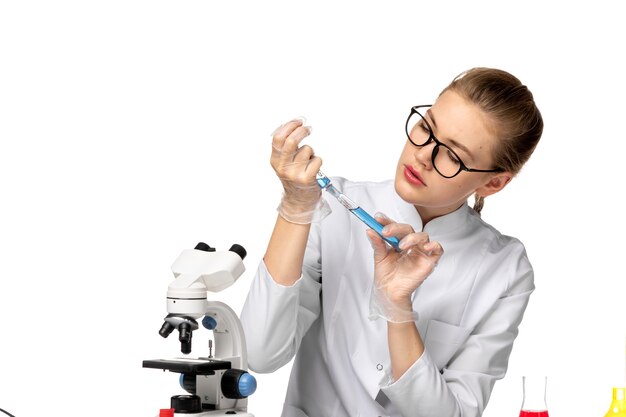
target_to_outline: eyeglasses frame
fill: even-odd
[[[431,156],[431,161],[434,168],[442,177],[450,179],[456,176],[462,171],[473,172],[503,172],[503,169],[499,168],[488,170],[476,169],[467,167],[457,153],[455,152],[448,146],[435,137],[433,130],[423,114],[419,112],[419,109],[432,107],[432,105],[418,105],[412,107],[409,115],[406,121],[405,128],[405,132],[410,142],[415,146],[420,148],[426,146],[432,141],[436,142]],[[447,176],[441,173],[437,168],[435,162],[435,158],[437,155],[441,146],[445,147],[448,150],[456,157],[459,162],[459,169],[453,176]],[[416,144],[411,138],[409,132],[409,121],[416,112],[426,124],[429,132],[429,137],[426,142],[420,145]]]

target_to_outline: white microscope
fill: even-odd
[[[161,415],[183,417],[226,416],[255,417],[247,411],[247,397],[253,394],[256,389],[256,380],[247,370],[247,356],[245,338],[241,324],[235,312],[224,303],[207,300],[207,291],[218,292],[232,285],[245,270],[242,262],[247,253],[242,246],[235,244],[227,251],[217,251],[201,241],[194,250],[184,250],[171,267],[176,279],[169,284],[167,295],[167,315],[159,332],[162,337],[167,338],[174,330],[178,330],[182,354],[191,353],[192,332],[199,327],[196,319],[203,317],[201,324],[213,332],[216,353],[212,355],[212,343],[209,339],[209,357],[145,360],[142,367],[160,369],[180,373],[180,384],[189,395],[175,395],[171,397],[170,410],[161,410]]]

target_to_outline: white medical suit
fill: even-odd
[[[487,224],[466,204],[454,212],[432,220],[424,228],[416,208],[396,195],[393,180],[379,183],[352,182],[336,177],[333,182],[343,193],[370,213],[382,212],[395,221],[412,225],[414,230],[428,233],[431,240],[440,242],[445,251],[437,267],[414,293],[413,309],[420,315],[416,325],[426,346],[423,355],[395,382],[391,377],[386,320],[368,320],[371,287],[373,282],[373,251],[365,232],[366,226],[332,198],[327,199],[333,212],[320,223],[313,224],[309,235],[301,278],[290,288],[275,283],[262,262],[254,279],[241,315],[247,341],[249,366],[255,372],[271,372],[288,363],[295,356],[283,410],[283,417],[356,417],[360,416],[473,417],[482,415],[495,382],[504,376],[514,340],[530,295],[534,289],[532,269],[523,246],[518,240],[503,235]]]

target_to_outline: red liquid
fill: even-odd
[[[521,410],[520,413],[519,417],[549,417],[548,412],[547,410],[541,411],[535,411]]]

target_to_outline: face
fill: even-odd
[[[396,192],[405,200],[415,205],[425,223],[431,219],[451,212],[459,208],[475,191],[484,196],[495,193],[505,186],[510,178],[509,173],[489,173],[461,171],[458,175],[452,178],[444,178],[434,168],[432,162],[432,153],[435,145],[434,140],[422,147],[416,147],[407,139],[398,163],[395,181]],[[448,90],[441,95],[436,102],[426,113],[422,113],[430,125],[436,138],[455,152],[467,167],[479,169],[493,169],[492,151],[497,141],[487,116],[475,105],[462,98],[458,93]],[[445,151],[442,146],[438,152]]]

